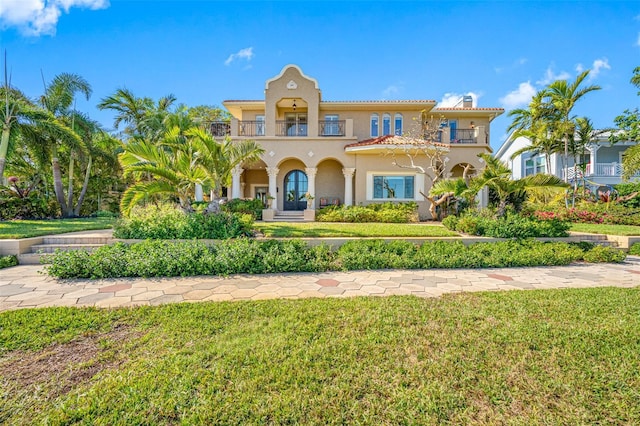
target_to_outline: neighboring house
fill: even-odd
[[[415,170],[394,165],[389,153],[391,138],[397,135],[413,134],[420,128],[421,114],[441,120],[441,128],[437,132],[439,145],[450,151],[445,166],[445,176],[461,176],[464,165],[470,163],[477,171],[483,166],[476,154],[491,151],[489,126],[492,120],[505,111],[500,108],[474,108],[469,97],[460,108],[437,108],[434,100],[365,101],[323,101],[317,80],[306,76],[296,65],[288,65],[276,76],[266,81],[264,100],[229,100],[222,102],[233,117],[230,123],[212,123],[212,130],[216,136],[229,135],[233,140],[253,139],[266,150],[258,164],[244,165],[233,172],[232,185],[227,194],[229,198],[259,198],[266,201],[267,196],[275,197],[273,205],[275,210],[294,211],[307,209],[306,193],[315,196],[308,209],[315,209],[332,204],[354,205],[388,201],[416,201],[419,205],[420,217],[428,218],[428,203],[421,194],[429,191],[432,181]]]
[[[635,144],[635,142],[619,142],[615,144],[609,143],[609,133],[604,133],[595,139],[593,143],[577,158],[577,168],[573,157],[569,153],[569,157],[566,167],[564,161],[564,152],[550,155],[551,170],[547,170],[545,154],[535,154],[528,152],[520,154],[513,158],[514,153],[530,145],[530,140],[522,136],[515,138],[511,134],[494,155],[507,164],[512,171],[513,178],[517,179],[537,173],[545,173],[552,174],[564,180],[566,172],[568,182],[573,182],[576,177],[592,189],[596,189],[600,186],[613,185],[621,182],[622,176],[622,156],[629,147]]]

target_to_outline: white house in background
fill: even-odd
[[[547,166],[545,155],[528,152],[520,154],[513,158],[514,153],[531,144],[528,138],[521,136],[514,138],[512,133],[495,154],[495,157],[507,164],[512,171],[512,178],[517,179],[537,173],[545,173],[552,174],[564,180],[566,171],[570,183],[577,176],[580,180],[584,177],[588,186],[595,187],[605,185],[612,185],[622,182],[622,156],[629,147],[635,144],[635,142],[619,142],[613,145],[608,140],[609,134],[605,133],[597,138],[588,148],[583,155],[580,155],[577,162],[579,166],[584,166],[584,173],[582,167],[574,168],[574,159],[570,156],[566,168],[564,162],[564,153],[552,154],[550,160],[551,170],[546,170]],[[636,174],[633,179],[639,178],[640,174]]]

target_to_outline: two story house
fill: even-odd
[[[318,209],[330,204],[349,205],[393,201],[414,201],[418,203],[421,218],[429,218],[429,202],[420,194],[429,192],[433,176],[406,165],[407,156],[391,156],[392,149],[398,151],[400,138],[421,133],[425,117],[431,117],[439,122],[434,145],[448,152],[442,165],[445,177],[460,176],[468,163],[476,171],[483,167],[477,154],[490,151],[490,122],[505,110],[499,108],[475,108],[470,98],[455,108],[438,108],[435,100],[356,101],[324,101],[317,80],[304,74],[297,65],[286,65],[278,75],[266,81],[263,100],[227,100],[222,103],[232,115],[230,124],[212,123],[212,131],[219,136],[229,135],[233,140],[253,139],[264,148],[265,153],[259,162],[238,167],[233,172],[228,198],[246,198],[273,199],[273,211],[292,212]],[[427,160],[418,154],[414,159],[416,164]],[[306,200],[306,194],[313,195],[313,200]]]
[[[601,186],[610,186],[622,182],[622,158],[626,150],[636,143],[624,141],[613,144],[609,141],[609,133],[605,132],[595,137],[591,143],[587,146],[584,152],[579,154],[575,159],[570,154],[565,165],[564,152],[551,154],[548,162],[544,153],[526,152],[519,152],[524,148],[530,146],[531,142],[527,137],[510,135],[494,155],[508,165],[512,172],[512,178],[517,179],[538,173],[551,174],[573,183],[576,179],[594,191]],[[634,179],[639,178],[640,174],[635,174]]]

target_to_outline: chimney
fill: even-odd
[[[473,100],[472,96],[470,96],[466,95],[468,96],[463,96],[463,108],[472,108],[473,106]]]

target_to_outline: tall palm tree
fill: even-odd
[[[564,158],[565,182],[568,181],[568,167],[569,143],[575,132],[575,119],[571,115],[573,109],[578,101],[584,97],[587,93],[601,89],[601,87],[596,85],[591,85],[584,87],[580,87],[589,74],[591,70],[585,70],[577,76],[575,81],[570,83],[566,80],[557,80],[550,84],[544,92],[548,97],[551,104],[557,113],[557,120],[554,124],[554,128],[558,135],[562,138],[564,146]]]
[[[78,116],[72,108],[77,94],[82,94],[88,100],[92,92],[90,84],[82,77],[76,74],[63,73],[54,77],[50,84],[45,87],[45,92],[40,98],[41,105],[73,131],[75,121]],[[59,159],[59,149],[68,148],[71,152],[71,161],[68,172],[71,177],[73,173],[73,155],[77,152],[86,150],[85,141],[75,133],[75,137],[69,137],[61,138],[54,135],[49,135],[44,140],[49,143],[47,147],[51,155],[54,189],[63,217],[72,217],[74,214],[72,189],[69,190],[69,199],[66,201],[62,179],[62,172]]]

